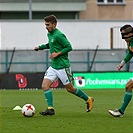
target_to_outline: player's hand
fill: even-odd
[[[39,49],[40,48],[36,47],[35,46],[34,51],[38,51]]]
[[[55,53],[57,52],[53,52],[50,56],[49,58],[51,59],[56,57],[60,55],[62,53],[60,52]]]
[[[123,66],[124,65],[120,64],[117,66],[118,71],[120,71]]]

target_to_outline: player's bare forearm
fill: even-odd
[[[125,65],[125,61],[123,59],[121,62],[117,67],[117,68],[119,72],[124,65]]]

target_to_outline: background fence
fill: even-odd
[[[71,62],[71,67],[73,72],[86,72],[90,71],[95,72],[114,71],[117,71],[117,66],[125,56],[127,51],[118,49],[119,50],[101,50],[101,49],[96,52],[97,51],[95,50],[74,50],[69,53],[69,58]],[[1,50],[0,53],[0,73],[7,73],[9,69],[10,74],[11,73],[18,72],[24,73],[29,72],[27,73],[43,72],[47,69],[50,64],[49,54],[50,54],[48,50],[45,50],[36,52],[32,50],[15,50],[14,54],[13,55],[13,50]],[[127,63],[123,68],[122,71],[133,71],[133,59]],[[94,59],[94,55],[95,55],[95,59]],[[94,60],[94,62],[93,63],[93,58]]]

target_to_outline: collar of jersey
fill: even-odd
[[[50,32],[50,34],[54,34],[54,33],[57,29],[56,28]]]

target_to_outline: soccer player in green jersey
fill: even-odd
[[[87,112],[89,112],[92,110],[92,106],[94,99],[86,94],[84,92],[77,88],[74,88],[73,84],[72,83],[73,79],[70,66],[70,62],[68,58],[68,54],[72,49],[71,43],[70,43],[66,37],[61,31],[56,28],[57,24],[57,18],[53,15],[49,15],[44,18],[46,28],[48,32],[47,34],[48,38],[48,42],[47,44],[43,44],[34,48],[35,51],[46,49],[50,49],[50,55],[51,63],[50,67],[46,70],[44,78],[42,84],[42,88],[44,91],[44,96],[45,96],[48,107],[45,111],[40,112],[41,115],[54,115],[55,113],[53,103],[53,96],[52,91],[50,88],[50,87],[54,81],[58,78],[60,79],[68,92],[73,94],[81,98],[86,101],[87,107]]]
[[[124,26],[120,28],[121,36],[122,34],[122,39],[124,39],[126,41],[128,49],[128,52],[126,56],[125,57],[118,66],[117,68],[119,72],[126,62],[127,63],[133,56],[133,27],[130,25],[124,25]],[[120,108],[113,111],[112,110],[108,110],[108,111],[112,116],[117,117],[121,117],[123,116],[126,109],[126,108],[131,100],[132,98],[133,81],[133,76],[127,83],[125,89],[125,93],[124,97],[123,102]]]

